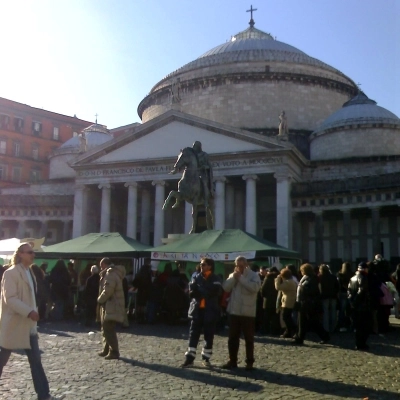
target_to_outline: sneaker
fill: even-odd
[[[228,363],[223,364],[220,368],[228,370],[231,370],[237,368],[237,363],[234,363],[230,361],[226,362]]]
[[[106,357],[108,354],[108,350],[107,352],[103,350],[102,352],[98,353],[98,356],[102,357]]]
[[[188,357],[184,362],[184,363],[179,366],[182,368],[189,368],[194,366],[194,363],[192,359],[188,359]]]
[[[211,368],[211,364],[209,360],[205,359],[202,361],[202,365],[207,368]]]

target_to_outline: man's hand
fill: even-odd
[[[29,318],[33,321],[37,322],[38,320],[39,322],[39,314],[35,311],[32,310],[29,314],[28,317]]]
[[[235,268],[233,275],[233,277],[237,280],[240,278],[241,274],[241,272],[237,269]]]

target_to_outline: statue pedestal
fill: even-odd
[[[172,243],[185,238],[190,235],[188,234],[168,234],[168,237],[166,238],[161,238],[162,242],[164,245]]]

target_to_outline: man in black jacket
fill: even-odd
[[[188,315],[191,320],[189,335],[189,344],[187,352],[185,354],[186,360],[180,367],[185,368],[193,366],[194,361],[198,344],[202,329],[204,332],[204,339],[205,343],[202,352],[203,366],[210,367],[210,358],[212,354],[213,341],[217,322],[220,317],[220,312],[219,297],[222,289],[221,284],[218,278],[214,273],[214,261],[209,258],[203,258],[200,264],[201,268],[201,272],[192,278],[192,280],[189,284],[189,295],[191,299]]]
[[[367,263],[363,262],[358,265],[358,269],[356,275],[350,279],[348,290],[348,296],[352,310],[353,320],[355,330],[356,350],[368,350],[369,346],[366,344],[371,328],[372,321],[371,304],[368,274],[368,267]]]

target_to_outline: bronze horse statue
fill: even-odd
[[[204,189],[200,177],[199,172],[197,155],[192,148],[187,147],[182,149],[175,164],[173,169],[169,174],[174,174],[184,169],[182,177],[178,183],[178,191],[172,190],[169,194],[163,205],[163,209],[166,209],[173,198],[175,198],[175,203],[171,208],[177,208],[182,200],[192,204],[192,226],[189,234],[195,233],[197,224],[198,205],[204,205]],[[213,200],[211,196],[206,207],[206,217],[207,229],[213,229]]]

